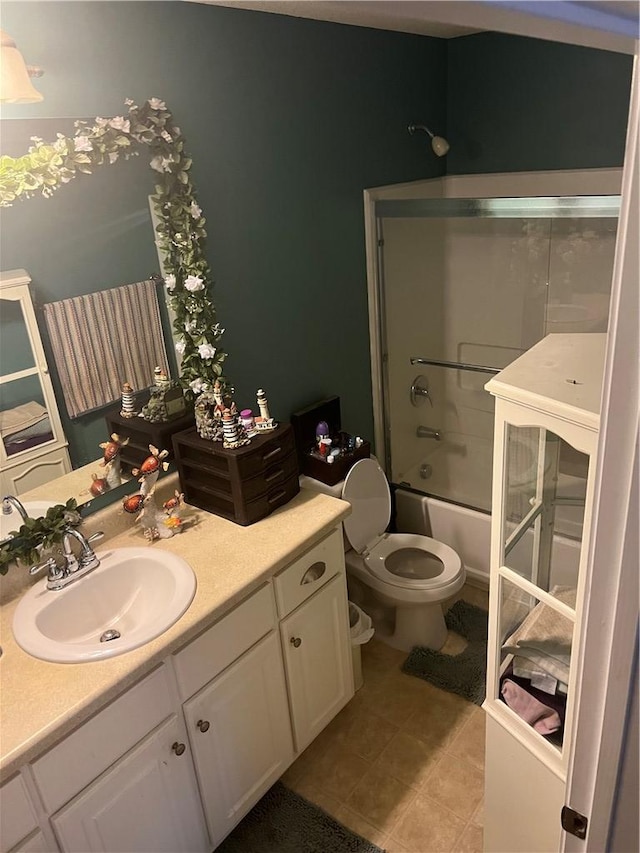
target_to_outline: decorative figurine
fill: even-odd
[[[332,442],[332,440],[329,435],[329,427],[326,421],[320,421],[316,427],[316,444],[317,452],[323,460],[326,460],[330,450]]]
[[[99,477],[96,473],[92,473],[92,483],[89,489],[90,493],[95,497],[102,495],[110,489],[110,485],[107,479]]]
[[[132,387],[128,382],[124,382],[121,391],[121,408],[120,415],[124,418],[132,418],[136,416],[134,391]]]
[[[181,518],[182,513],[184,506],[184,493],[181,493],[176,490],[173,497],[164,502],[162,506],[168,517],[177,518]]]
[[[248,438],[252,438],[256,433],[255,424],[251,409],[245,409],[240,412],[241,423]]]
[[[154,383],[150,389],[150,396],[148,401],[141,411],[141,416],[150,423],[160,423],[165,422],[176,416],[182,416],[186,410],[186,404],[182,388],[179,383],[171,380],[159,365],[154,371]]]
[[[105,476],[110,488],[113,488],[120,485],[122,481],[121,476],[121,462],[120,453],[121,449],[129,443],[129,438],[120,439],[117,433],[112,433],[109,441],[101,443],[99,447],[104,450],[103,459],[99,464],[105,468]]]
[[[255,427],[257,431],[268,431],[276,428],[277,424],[270,415],[268,407],[268,403],[265,392],[262,388],[257,391],[257,402],[261,415],[255,418]]]
[[[141,485],[140,491],[145,497],[153,490],[161,470],[167,471],[169,463],[163,461],[168,454],[167,450],[161,450],[150,444],[149,449],[151,455],[146,458],[139,468],[132,469],[133,476],[136,477],[140,474],[142,475],[138,481]]]
[[[248,444],[250,440],[245,435],[239,424],[237,415],[233,413],[231,409],[225,408],[223,414],[223,447],[230,449],[235,449]]]
[[[155,490],[151,489],[148,494],[139,493],[126,497],[123,501],[123,510],[131,514],[138,513],[135,521],[142,526],[145,537],[151,542],[157,539],[163,539],[170,538],[184,529],[184,524],[179,514],[179,509],[183,501],[184,496],[176,492],[176,496],[165,503],[163,509],[159,509],[155,501]],[[170,510],[166,510],[167,504],[173,504]]]

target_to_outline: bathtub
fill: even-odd
[[[396,527],[398,531],[427,535],[452,547],[459,555],[466,569],[467,581],[476,586],[487,588],[489,584],[490,560],[491,515],[397,487],[395,492],[396,512]],[[575,586],[578,573],[580,556],[580,542],[556,534],[553,546],[550,586],[555,584]],[[528,566],[512,565],[514,569],[526,575]],[[524,538],[533,537],[531,530]]]

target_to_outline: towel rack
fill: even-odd
[[[427,359],[420,357],[411,357],[410,360],[411,365],[427,365],[436,366],[453,369],[496,374],[500,373],[503,368],[496,368],[487,366],[477,365],[460,362],[454,362],[435,359]]]

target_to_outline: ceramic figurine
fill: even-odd
[[[331,447],[332,441],[329,435],[329,427],[326,421],[321,421],[316,427],[316,447],[318,453],[322,459],[326,459],[329,453]]]
[[[142,475],[138,481],[141,485],[141,493],[146,496],[152,491],[159,476],[160,470],[166,471],[169,467],[168,463],[163,461],[168,454],[167,449],[162,451],[150,444],[149,449],[151,455],[147,457],[139,468],[132,469],[133,476],[136,477],[140,474]]]
[[[277,424],[270,415],[266,395],[263,389],[259,389],[257,392],[257,402],[260,412],[260,416],[256,417],[254,422],[256,431],[268,431],[276,428]]]
[[[167,375],[161,367],[157,366],[154,370],[154,383],[156,387],[162,390],[167,389],[171,386],[171,381]]]
[[[225,408],[223,415],[223,447],[230,449],[235,449],[249,443],[249,439],[240,428],[237,417],[230,408]]]
[[[120,452],[122,447],[126,446],[129,442],[129,438],[120,439],[117,433],[112,433],[109,441],[101,443],[99,447],[104,450],[103,459],[99,464],[105,468],[105,477],[110,487],[113,488],[120,485],[122,481],[121,476],[121,463]]]
[[[134,391],[132,387],[128,382],[124,382],[121,391],[121,408],[120,415],[124,418],[132,418],[136,416],[137,412],[135,408],[135,402]]]
[[[176,490],[173,497],[163,503],[162,507],[167,515],[168,517],[181,518],[184,507],[184,493],[181,493]]]
[[[252,437],[256,434],[255,423],[252,413],[251,409],[245,409],[240,412],[241,423],[248,438]]]
[[[107,479],[101,478],[96,474],[92,472],[92,483],[89,489],[90,493],[95,497],[102,495],[110,489],[110,486]]]
[[[122,502],[124,512],[131,514],[139,513],[142,508],[145,496],[140,493],[135,493],[135,494],[125,497]]]

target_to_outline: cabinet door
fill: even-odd
[[[302,751],[354,695],[346,589],[344,575],[339,575],[327,584],[281,623],[281,635],[283,644],[296,746],[298,752]]]
[[[182,722],[175,718],[168,721],[51,819],[63,851],[74,853],[191,853],[210,850],[202,810],[189,750],[185,748],[186,735]]]
[[[282,774],[293,758],[293,751],[285,682],[278,636],[273,632],[185,704],[184,711],[211,837],[215,845],[232,829],[261,796]]]

